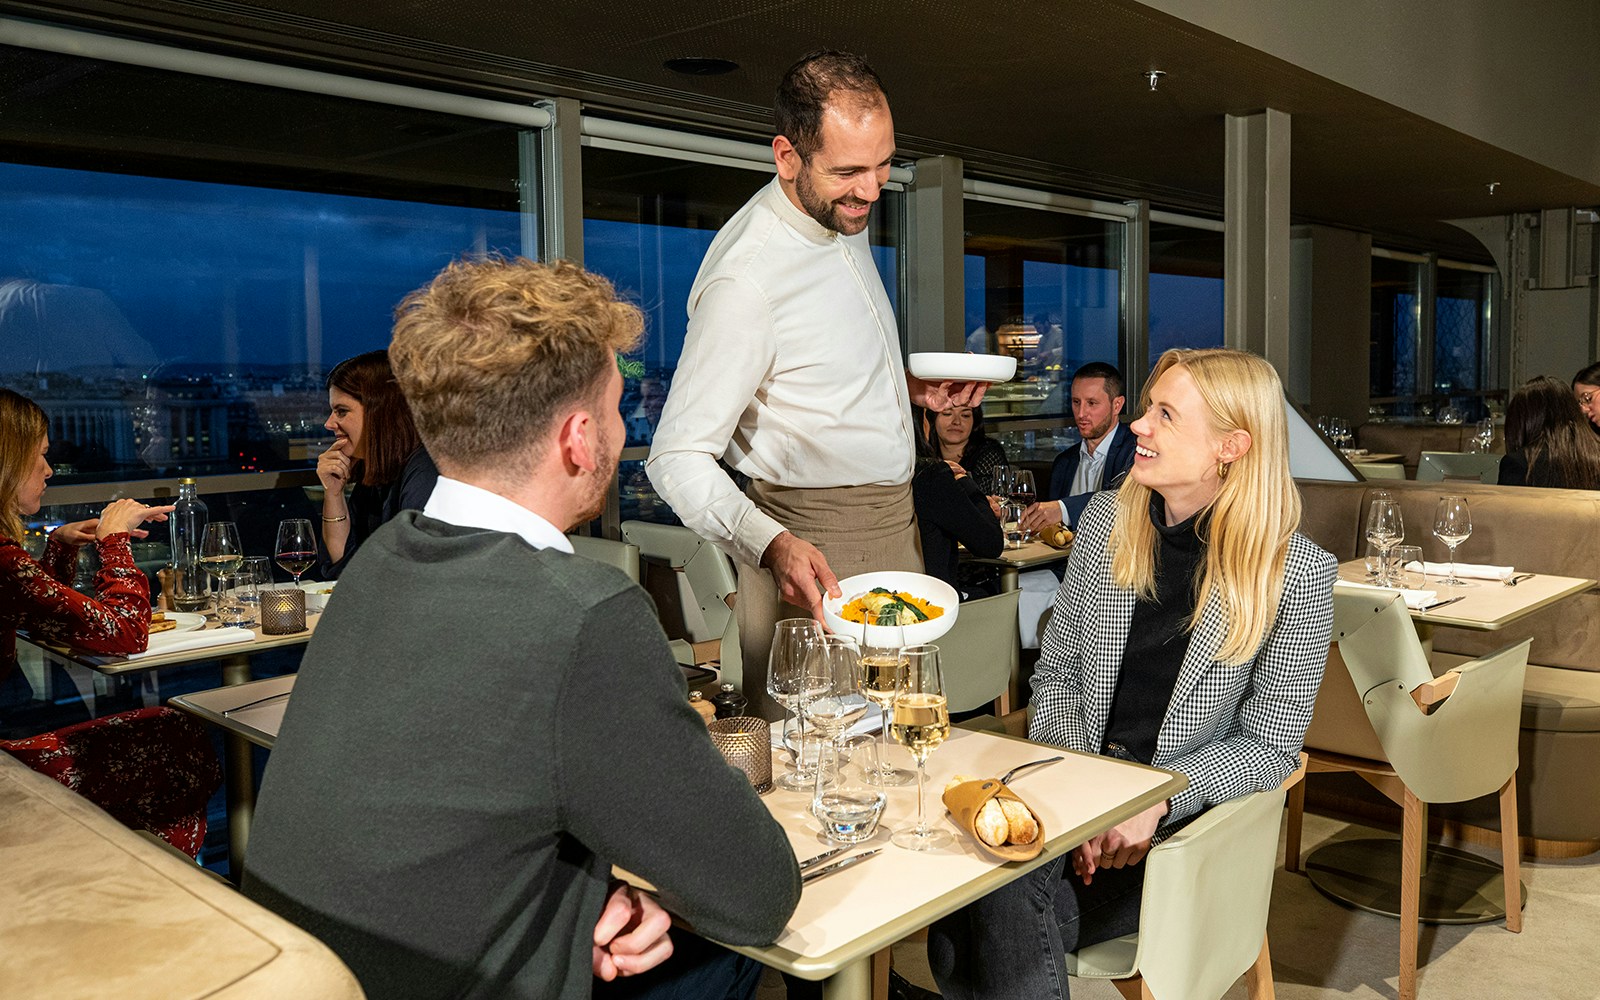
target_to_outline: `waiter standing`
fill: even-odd
[[[690,293],[688,335],[647,463],[649,479],[687,526],[729,551],[739,564],[738,615],[747,694],[754,714],[775,715],[764,681],[774,623],[782,617],[821,617],[822,591],[838,597],[837,578],[875,570],[923,571],[909,488],[913,457],[910,403],[937,409],[980,402],[982,384],[925,383],[904,371],[893,309],[874,265],[866,234],[869,212],[887,179],[895,144],[890,108],[879,78],[861,57],[829,50],[807,56],[789,70],[777,90],[773,147],[777,176],[733,216],[712,242]],[[752,480],[744,494],[717,464],[719,458]]]

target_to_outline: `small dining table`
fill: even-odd
[[[215,661],[219,663],[224,690],[252,682],[251,657],[270,650],[305,645],[311,638],[321,617],[319,613],[308,613],[306,630],[286,635],[268,635],[257,628],[249,630],[250,639],[223,645],[161,652],[159,646],[170,641],[160,638],[169,634],[179,638],[189,633],[159,633],[152,637],[153,649],[142,656],[107,656],[34,640],[19,631],[18,639],[36,646],[47,654],[114,678],[163,668]],[[255,798],[255,787],[250,740],[235,731],[224,731],[224,745],[230,869],[237,874],[242,870]],[[222,627],[209,617],[200,631],[212,632]]]
[[[1493,579],[1473,579],[1468,586],[1449,586],[1429,576],[1421,589],[1436,592],[1435,602],[1453,601],[1434,610],[1413,609],[1409,613],[1426,653],[1431,657],[1434,629],[1441,626],[1481,631],[1499,631],[1530,614],[1596,587],[1596,580],[1541,574],[1518,575],[1514,587]],[[1303,867],[1315,887],[1332,898],[1362,909],[1398,917],[1400,862],[1398,841],[1389,837],[1342,841],[1322,846],[1307,856]],[[1475,856],[1443,847],[1424,850],[1421,921],[1432,923],[1472,923],[1493,921],[1505,917],[1500,868]],[[1363,584],[1368,581],[1364,558],[1342,562],[1338,568],[1338,582]]]
[[[963,548],[961,556],[962,561],[1000,566],[1001,590],[1007,592],[1020,589],[1020,575],[1022,571],[1049,566],[1064,562],[1071,556],[1071,543],[1064,548],[1055,548],[1036,538],[1022,543],[1019,547],[1003,549],[1000,555],[992,558],[975,556]]]

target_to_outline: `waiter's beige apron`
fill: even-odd
[[[752,481],[745,492],[757,507],[800,538],[818,547],[839,580],[866,572],[894,570],[924,572],[910,484],[803,489]],[[743,663],[743,692],[750,702],[749,713],[769,719],[780,719],[784,711],[767,693],[768,660],[775,623],[785,618],[810,617],[810,611],[784,602],[770,570],[739,563],[736,610]]]

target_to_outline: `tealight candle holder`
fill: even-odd
[[[765,793],[772,788],[772,766],[769,724],[763,719],[742,716],[711,721],[708,726],[712,741],[728,763],[744,773],[757,793]]]
[[[260,591],[260,627],[263,634],[276,635],[292,634],[305,631],[307,627],[305,592],[298,587]]]

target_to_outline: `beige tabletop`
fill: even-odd
[[[269,750],[273,748],[298,675],[291,674],[172,697],[167,703]]]
[[[1597,582],[1591,579],[1535,574],[1510,587],[1496,580],[1475,580],[1467,587],[1446,586],[1435,577],[1429,575],[1422,589],[1436,592],[1440,601],[1458,597],[1463,599],[1433,612],[1411,610],[1411,618],[1417,623],[1487,631],[1500,630],[1521,618],[1542,608],[1595,587]],[[1364,583],[1367,579],[1364,559],[1343,562],[1338,568],[1341,581]]]
[[[882,825],[872,840],[839,857],[876,847],[885,848],[877,857],[806,886],[798,907],[781,937],[772,946],[733,948],[768,965],[807,979],[822,979],[842,973],[852,986],[828,989],[828,996],[854,996],[871,976],[851,967],[870,962],[871,955],[1184,788],[1186,780],[1176,773],[1104,757],[1073,753],[1002,735],[957,730],[928,760],[927,808],[931,823],[956,835],[952,846],[931,852],[912,852],[889,844],[890,831],[915,821],[916,785],[890,789]],[[1016,765],[1061,753],[1066,759],[1016,777],[1012,787],[1037,812],[1048,838],[1041,855],[1031,862],[999,863],[982,852],[952,821],[939,801],[945,782],[958,773],[979,777],[1000,775]],[[810,794],[773,789],[763,799],[788,834],[798,858],[810,858],[830,848],[809,810]],[[896,764],[906,767],[910,756],[895,746]],[[775,756],[775,772],[787,769]]]
[[[1369,452],[1361,454],[1346,454],[1347,459],[1353,464],[1376,463],[1393,463],[1405,457],[1398,453],[1379,453]]]
[[[267,650],[307,643],[314,632],[321,615],[314,613],[307,615],[307,628],[303,631],[287,635],[267,635],[258,628],[252,630],[252,641],[148,655],[132,659],[124,656],[109,656],[94,654],[71,648],[32,640],[21,632],[18,637],[56,656],[109,676],[140,672],[171,666],[250,656]],[[202,630],[215,630],[222,627],[209,618]],[[184,635],[170,632],[157,635]]]

